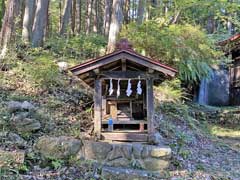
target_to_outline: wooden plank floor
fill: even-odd
[[[113,124],[138,124],[142,123],[147,124],[147,121],[143,120],[117,120],[119,121],[115,120],[114,119]],[[108,124],[108,121],[107,120],[103,120],[102,123],[103,124]]]
[[[107,140],[124,141],[129,141],[140,142],[144,142],[148,141],[148,135],[147,133],[137,132],[104,132],[102,133],[101,134],[101,139],[103,140]]]

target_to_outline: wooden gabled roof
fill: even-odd
[[[230,37],[229,38],[219,42],[217,43],[221,46],[223,46],[229,43],[234,42],[240,40],[240,33],[236,34]]]
[[[132,49],[132,45],[126,40],[128,39],[123,39],[117,44],[115,51],[111,53],[105,55],[88,61],[70,68],[69,69],[73,74],[78,76],[85,81],[84,78],[86,78],[87,74],[92,71],[96,69],[102,68],[108,71],[109,70],[113,70],[113,69],[117,70],[118,69],[113,66],[117,66],[118,62],[122,60],[126,60],[130,68],[132,67],[139,71],[146,71],[150,69],[154,70],[154,72],[163,74],[165,76],[169,77],[173,77],[177,74],[177,70],[169,66],[163,64],[159,62],[147,57],[140,54],[139,54]],[[108,69],[106,67],[112,67]]]

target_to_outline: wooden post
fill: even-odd
[[[95,82],[95,84],[94,89],[95,87],[94,96],[94,132],[98,139],[100,139],[101,133],[101,127],[102,115],[102,111],[101,113],[102,109],[102,83],[100,79],[96,79]]]
[[[153,79],[151,78],[146,79],[147,82],[146,83],[147,95],[146,93],[147,101],[147,112],[148,128],[148,132],[149,138],[154,132],[154,104],[153,87]]]

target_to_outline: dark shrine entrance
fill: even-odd
[[[154,116],[154,104],[153,85],[161,83],[164,79],[174,77],[177,71],[170,67],[136,53],[132,48],[132,46],[126,39],[122,39],[117,45],[116,50],[112,53],[106,55],[86,62],[71,68],[70,71],[84,81],[88,85],[94,88],[94,131],[98,139],[122,141],[148,141],[148,136],[154,133],[153,114]]]
[[[102,110],[103,108],[103,118],[102,122],[103,126],[103,131],[108,131],[108,121],[111,117],[113,120],[113,131],[117,132],[118,131],[129,131],[138,130],[142,132],[147,129],[147,120],[146,97],[146,84],[145,80],[141,79],[131,79],[130,83],[131,83],[132,94],[128,97],[126,92],[128,85],[128,80],[124,79],[113,79],[111,80],[107,80],[103,81],[103,94],[102,99],[103,105]],[[109,96],[109,89],[111,81],[112,81],[113,86],[116,90]],[[136,90],[140,81],[141,85],[141,90],[143,91],[139,95]],[[118,83],[120,88],[119,95],[117,95],[117,91]]]

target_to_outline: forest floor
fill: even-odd
[[[160,111],[168,115],[160,121],[160,127],[164,127],[160,131],[168,144],[172,147],[173,153],[172,164],[173,166],[170,172],[171,176],[176,178],[191,179],[240,179],[240,125],[231,126],[233,125],[211,123],[213,116],[208,114],[214,113],[212,109],[208,107],[204,107],[193,104],[189,104],[185,107],[178,106],[175,110],[173,108],[171,113],[169,113],[169,109]],[[186,111],[190,112],[188,118],[184,114]],[[180,114],[171,116],[174,112]],[[168,122],[166,125],[166,118]],[[187,108],[187,110],[183,109]]]
[[[97,166],[89,162],[77,161],[70,162],[68,161],[56,160],[43,164],[39,156],[33,153],[33,144],[40,136],[69,136],[79,139],[85,134],[91,135],[92,127],[92,104],[93,104],[91,91],[84,89],[80,82],[64,73],[59,74],[57,78],[61,79],[61,83],[58,82],[51,86],[42,88],[34,86],[31,78],[27,80],[26,69],[21,68],[26,67],[27,63],[23,66],[17,65],[10,70],[0,72],[0,145],[1,149],[10,150],[24,150],[26,153],[26,159],[23,165],[17,168],[0,168],[0,179],[21,179],[28,180],[61,179],[102,179]],[[238,115],[232,116],[232,110],[238,113],[238,107],[225,109],[212,107],[206,107],[193,104],[182,104],[162,103],[156,109],[155,118],[159,125],[158,129],[162,137],[163,143],[169,145],[172,150],[171,164],[168,170],[164,174],[165,179],[195,179],[199,180],[212,179],[227,179],[236,180],[240,179],[240,125],[235,122],[239,122]],[[10,124],[13,114],[8,110],[7,105],[10,101],[28,101],[36,107],[36,113],[30,117],[36,119],[41,123],[42,128],[32,133],[19,134]],[[14,142],[8,140],[3,134],[14,133],[26,142],[26,145],[20,146]]]

